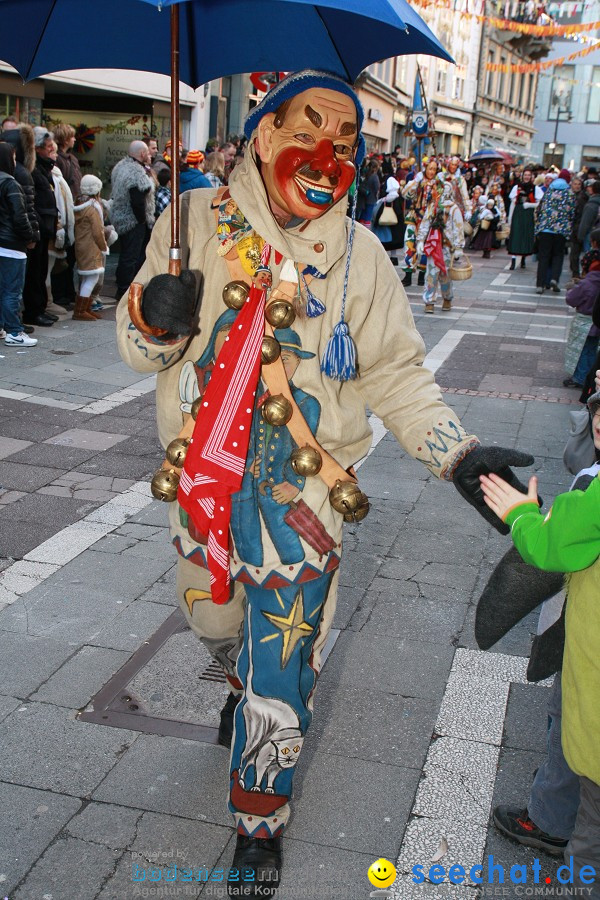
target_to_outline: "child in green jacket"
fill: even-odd
[[[539,510],[536,477],[530,478],[528,494],[525,498],[495,474],[480,477],[485,503],[510,527],[514,544],[525,561],[541,569],[568,573],[564,660],[562,674],[562,741],[564,754],[569,766],[580,778],[580,804],[574,831],[565,851],[565,860],[568,866],[573,858],[574,885],[593,890],[589,897],[600,898],[600,472],[585,492],[575,490],[558,496],[546,515]],[[592,418],[592,430],[595,447],[600,450],[600,391],[590,397],[588,404]]]

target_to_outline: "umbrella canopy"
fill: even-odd
[[[505,154],[499,151],[491,149],[483,149],[472,154],[468,161],[476,163],[490,161],[505,161]]]
[[[398,55],[422,53],[453,61],[449,54],[406,0],[323,0],[320,4],[294,0],[180,0],[179,7],[180,39],[180,80],[194,88],[221,76],[254,71],[293,71],[305,68],[327,69],[351,81],[370,63]],[[103,0],[89,3],[82,0],[0,0],[0,14],[10,26],[0,29],[0,58],[12,65],[25,80],[68,69],[111,68],[171,73],[169,6],[178,0]]]

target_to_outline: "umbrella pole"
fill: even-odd
[[[180,159],[179,146],[180,138],[179,103],[179,64],[180,60],[179,41],[179,5],[175,3],[171,6],[171,120],[172,179],[171,228],[171,244],[169,252],[169,274],[179,276],[181,269],[181,254],[179,234],[180,230],[179,201],[179,181]]]

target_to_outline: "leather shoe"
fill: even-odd
[[[35,330],[33,326],[27,325],[23,325],[23,330],[27,335],[34,333]]]
[[[230,748],[233,734],[233,723],[235,710],[240,698],[239,696],[230,692],[220,715],[220,723],[218,733],[218,743],[226,748]]]
[[[43,315],[47,318],[53,320],[51,321],[55,322],[59,320],[59,316],[47,311],[45,311]]]
[[[28,324],[41,327],[49,327],[54,324],[54,320],[44,314],[40,314],[32,319]]]
[[[253,838],[238,833],[236,847],[227,884],[229,897],[252,897],[265,896],[270,897],[274,895],[279,885],[282,863],[281,837],[267,839]],[[237,869],[237,880],[232,880],[232,875],[236,874]],[[250,881],[250,873],[254,874]]]
[[[583,385],[574,380],[572,377],[570,377],[563,380],[563,386],[571,388],[583,389]]]

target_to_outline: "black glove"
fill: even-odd
[[[453,481],[460,494],[480,512],[482,516],[502,534],[508,534],[510,530],[485,503],[479,480],[479,476],[483,474],[487,475],[491,472],[496,473],[513,487],[527,495],[527,488],[514,474],[509,466],[517,466],[521,467],[530,466],[534,463],[534,457],[530,454],[515,450],[494,446],[486,447],[479,445],[468,453],[455,469]]]
[[[148,325],[164,329],[169,333],[166,337],[173,339],[191,334],[196,306],[196,278],[191,270],[183,270],[179,276],[168,274],[162,274],[153,277],[144,290],[142,301],[142,314]]]

